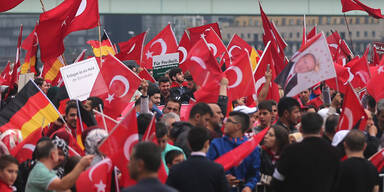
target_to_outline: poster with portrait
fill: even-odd
[[[319,82],[332,78],[336,77],[336,74],[330,51],[325,37],[323,33],[320,33],[308,41],[306,45],[299,50],[291,59],[290,61],[284,69],[278,76],[275,80],[283,89],[285,95],[290,97],[294,96],[303,91],[313,86]]]

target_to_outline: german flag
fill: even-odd
[[[62,55],[54,59],[47,61],[49,62],[44,63],[44,68],[42,74],[42,75],[44,79],[52,82],[56,79],[60,72],[60,68],[64,66],[64,59]]]
[[[104,34],[101,40],[101,44],[98,40],[91,40],[87,41],[87,45],[88,44],[93,48],[93,52],[96,57],[100,57],[100,52],[101,54],[101,56],[106,56],[110,53],[113,55],[117,54],[116,53],[111,41],[109,38],[105,30],[104,33]],[[100,47],[101,45],[101,49],[100,51]]]
[[[0,111],[0,131],[2,132],[8,129],[20,129],[22,133],[23,138],[25,138],[35,130],[41,127],[46,127],[49,123],[53,122],[59,118],[59,114],[54,106],[49,100],[41,91],[31,79],[16,96],[13,101],[8,104],[4,109]]]

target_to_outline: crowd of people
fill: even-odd
[[[257,191],[379,191],[379,177],[377,169],[368,159],[383,146],[382,132],[384,128],[384,99],[377,102],[371,97],[367,96],[367,122],[365,130],[354,129],[337,131],[340,112],[343,101],[343,95],[335,91],[331,93],[331,104],[311,105],[312,89],[305,90],[295,97],[281,97],[279,101],[259,99],[257,104],[247,105],[246,98],[240,98],[228,104],[227,88],[228,80],[224,77],[220,83],[220,92],[217,102],[211,103],[202,102],[186,105],[194,98],[193,94],[198,88],[191,77],[184,73],[176,67],[155,83],[143,79],[132,100],[135,104],[139,137],[141,141],[132,149],[129,165],[130,177],[138,183],[121,191],[240,191],[244,192]],[[76,133],[78,114],[78,103],[74,100],[68,100],[65,105],[64,120],[60,119],[45,128],[33,152],[32,158],[21,162],[4,151],[0,158],[0,191],[76,191],[76,182],[81,172],[107,158],[97,147],[108,137],[109,132],[99,125],[87,127],[81,134],[81,139],[84,146],[84,154],[71,155],[72,146],[71,142],[76,142]],[[214,161],[252,139],[266,129],[268,129],[260,144],[234,166],[227,169]],[[0,142],[10,151],[22,141],[16,130],[1,133]],[[79,104],[92,115],[103,108],[103,99],[91,97]],[[156,142],[143,141],[143,136],[154,115],[156,119]],[[48,97],[52,99],[50,83],[40,78],[35,78],[35,82]],[[158,179],[158,171],[163,165],[167,175],[165,184]],[[3,103],[3,107],[13,100],[11,96]],[[182,108],[190,106],[189,113],[184,113]],[[113,186],[110,191],[116,191],[120,186]],[[63,120],[69,126],[65,129]],[[318,95],[321,101],[323,95]]]

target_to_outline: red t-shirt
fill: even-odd
[[[3,192],[13,192],[12,187],[11,187],[3,182],[3,181],[0,180],[0,191]]]

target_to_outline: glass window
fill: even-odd
[[[368,37],[368,31],[364,31],[364,37]]]
[[[358,31],[356,31],[356,37],[360,37],[360,32]]]
[[[372,31],[372,37],[375,37],[376,36],[375,31]]]
[[[300,38],[300,32],[297,32],[296,34],[297,38]]]

